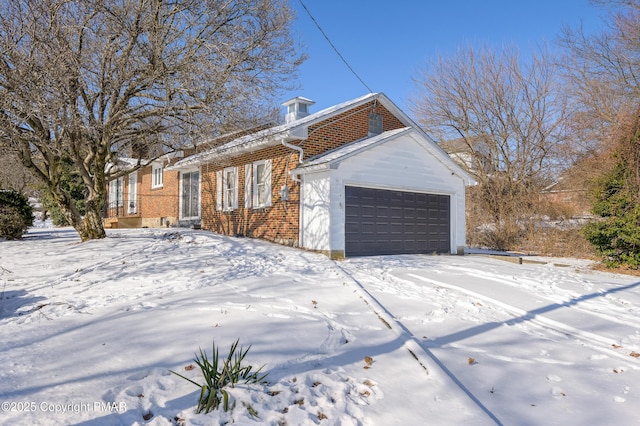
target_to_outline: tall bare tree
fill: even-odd
[[[498,231],[492,235],[500,237],[484,243],[506,249],[517,233],[517,220],[531,211],[532,195],[548,183],[552,173],[562,166],[561,148],[566,140],[566,99],[558,78],[557,68],[546,49],[541,49],[524,62],[514,47],[497,51],[486,48],[462,48],[450,56],[441,56],[427,65],[416,78],[417,93],[413,99],[413,113],[428,132],[445,143],[453,141],[462,146],[469,170],[480,184],[471,191],[473,208]]]
[[[620,127],[629,129],[627,114],[636,112],[640,93],[640,0],[592,0],[592,4],[609,8],[604,31],[593,34],[586,33],[582,27],[566,27],[560,37],[560,44],[566,49],[561,61],[573,102],[576,107],[571,119],[578,142],[589,151],[591,155],[610,155],[611,149],[620,139]]]
[[[560,44],[567,49],[562,61],[573,93],[581,107],[581,116],[589,118],[596,122],[611,124],[617,122],[621,111],[630,108],[634,109],[640,94],[640,0],[593,0],[592,3],[610,8],[605,31],[594,34],[587,34],[582,27],[564,29],[560,38]]]
[[[216,129],[228,130],[238,120],[267,110],[275,95],[290,82],[301,60],[291,36],[291,13],[286,0],[0,0],[0,143],[13,149],[22,161],[47,188],[67,219],[85,240],[105,237],[101,216],[106,183],[113,173],[129,172],[106,167],[120,156],[150,152],[146,147],[162,145],[159,154],[197,139],[205,132],[215,135]],[[70,160],[83,180],[86,190],[86,215],[81,216],[70,197],[61,185],[62,162]]]

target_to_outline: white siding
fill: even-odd
[[[300,240],[301,246],[308,249],[326,251],[330,250],[330,243],[328,229],[330,225],[329,218],[329,194],[330,190],[329,181],[329,172],[313,173],[305,176],[301,185]]]
[[[405,135],[341,161],[335,170],[331,170],[330,209],[329,227],[330,251],[343,251],[345,246],[344,217],[344,185],[358,186],[451,195],[451,252],[455,253],[465,245],[465,232],[464,183],[462,178],[456,175],[430,154],[424,144],[407,135]]]

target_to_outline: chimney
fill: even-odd
[[[315,103],[315,102],[309,99],[299,96],[283,103],[283,106],[287,107],[285,118],[285,124],[299,119],[309,115],[309,107]]]

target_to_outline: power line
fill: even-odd
[[[350,71],[361,83],[370,93],[374,93],[371,89],[364,81],[355,71],[343,56],[338,50],[337,48],[331,41],[327,35],[323,30],[317,21],[303,2],[302,0],[298,0],[306,12],[329,44],[335,52],[347,67]]]

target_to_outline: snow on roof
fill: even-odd
[[[229,142],[198,154],[186,158],[176,163],[172,168],[178,169],[184,167],[197,166],[222,156],[229,156],[242,153],[248,150],[253,150],[279,144],[281,139],[299,139],[306,136],[306,128],[310,125],[316,122],[321,121],[344,110],[370,101],[378,98],[382,95],[378,93],[371,93],[364,96],[338,104],[296,120],[235,139]]]
[[[139,165],[146,166],[151,162],[147,161],[149,160],[124,157],[119,157],[113,162],[109,162],[105,167],[105,172],[114,172],[131,169],[136,167]]]

